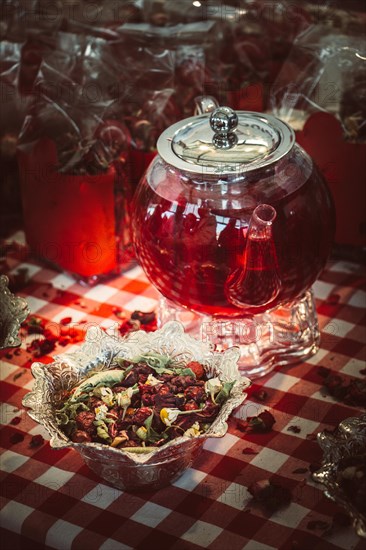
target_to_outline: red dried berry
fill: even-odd
[[[60,346],[64,347],[69,344],[70,340],[69,338],[63,338],[61,339],[60,339],[58,343],[59,343]]]
[[[194,361],[190,361],[185,367],[191,369],[194,373],[197,379],[203,379],[205,375],[205,371],[203,365],[198,362]]]
[[[153,386],[141,386],[140,384],[140,389],[141,401],[142,405],[147,406],[153,406],[155,402],[156,394],[156,388]],[[160,406],[163,407],[163,405]]]
[[[205,391],[203,387],[191,386],[190,386],[184,390],[184,396],[185,396],[187,400],[193,400],[197,403],[199,403],[205,400],[206,396],[206,395]]]
[[[196,402],[192,400],[191,401],[187,401],[184,405],[184,410],[188,411],[191,410],[197,410],[195,409],[199,408]]]
[[[11,425],[18,425],[21,421],[21,417],[17,416],[18,417],[14,417],[10,422]]]
[[[77,425],[80,430],[83,430],[89,433],[93,431],[94,431],[95,427],[93,423],[95,420],[95,415],[93,412],[89,411],[83,411],[76,415],[75,420]]]
[[[91,438],[85,431],[81,430],[77,430],[73,435],[71,439],[73,440],[71,441],[78,443],[91,442],[92,440]]]
[[[132,419],[132,423],[139,426],[142,426],[147,418],[152,415],[152,409],[148,407],[141,407],[141,408],[137,410],[134,414]]]

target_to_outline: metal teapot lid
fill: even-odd
[[[213,111],[189,118],[172,125],[162,133],[157,142],[158,153],[169,164],[186,172],[222,175],[236,173],[261,168],[277,161],[288,153],[295,142],[295,135],[292,129],[282,121],[271,115],[246,111],[235,111],[228,107],[217,107]],[[214,99],[210,105],[210,98],[203,98],[208,100],[205,104],[205,110],[209,111],[215,106]]]

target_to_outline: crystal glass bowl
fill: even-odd
[[[32,418],[44,426],[51,436],[50,445],[55,449],[70,447],[79,452],[88,466],[109,483],[122,490],[132,491],[155,490],[172,482],[190,467],[202,448],[204,441],[208,438],[224,436],[228,428],[226,421],[233,410],[243,402],[246,396],[244,392],[250,383],[248,379],[240,375],[237,366],[240,353],[237,348],[231,348],[222,353],[214,352],[209,345],[196,340],[185,333],[182,325],[177,322],[169,322],[156,332],[150,333],[139,331],[130,334],[123,339],[114,337],[95,327],[90,328],[86,335],[86,341],[76,352],[64,354],[55,358],[55,362],[50,364],[34,363],[31,368],[35,381],[33,390],[24,397],[23,404],[30,409],[28,413]],[[74,443],[60,430],[55,417],[55,410],[59,407],[65,393],[77,384],[89,374],[114,368],[116,357],[128,359],[147,352],[153,352],[168,356],[173,360],[173,364],[180,365],[193,361],[198,361],[203,364],[208,377],[219,377],[223,382],[236,380],[229,398],[222,407],[219,414],[206,433],[192,438],[185,436],[179,437],[158,448],[138,448],[135,452],[114,448],[98,443]]]

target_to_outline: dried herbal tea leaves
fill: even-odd
[[[65,396],[65,400],[56,413],[57,421],[64,432],[75,442],[99,442],[119,448],[142,447],[157,447],[179,436],[196,437],[205,432],[217,416],[223,404],[229,398],[234,382],[222,382],[217,378],[208,379],[203,366],[199,362],[193,361],[183,366],[175,366],[169,357],[154,353],[147,353],[129,360],[116,358],[117,368],[99,372],[85,379]]]

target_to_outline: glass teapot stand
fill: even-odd
[[[312,290],[308,290],[300,299],[264,313],[240,318],[215,318],[202,315],[179,307],[161,296],[158,309],[158,325],[162,325],[168,321],[175,320],[180,321],[185,327],[186,332],[203,341],[213,344],[217,350],[223,350],[232,346],[239,346],[241,351],[241,357],[239,361],[239,369],[242,374],[252,379],[264,376],[277,366],[288,365],[303,361],[315,354],[319,347],[320,335],[316,310]]]

